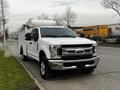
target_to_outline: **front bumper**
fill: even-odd
[[[93,66],[93,68],[97,67],[97,66],[99,62],[100,58],[101,57],[97,56],[96,57],[88,59],[72,60],[48,60],[49,66],[52,70],[67,70],[71,69],[84,68],[92,68]],[[89,61],[93,61],[94,62],[90,64],[91,63],[88,64],[87,62],[91,62]],[[69,64],[69,67],[68,65],[66,66],[65,64]],[[78,65],[78,63],[79,63],[79,64]],[[83,63],[85,64],[82,64]]]

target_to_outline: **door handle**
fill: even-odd
[[[29,43],[32,44],[32,42]]]

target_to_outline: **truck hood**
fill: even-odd
[[[84,38],[76,37],[78,38],[43,38],[43,42],[44,41],[49,44],[52,45],[60,45],[73,44],[95,44],[96,46],[96,42],[95,41]]]

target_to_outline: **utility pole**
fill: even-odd
[[[6,41],[6,37],[5,24],[6,22],[5,21],[4,8],[4,4],[3,0],[1,0],[1,4],[2,14],[2,25],[4,36],[4,49],[5,51],[7,46],[6,44],[7,42]]]

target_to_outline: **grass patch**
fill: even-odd
[[[13,56],[12,56],[8,58],[3,57],[3,51],[0,50],[0,90],[38,90],[32,79],[31,79],[22,67]]]
[[[102,43],[98,43],[98,46],[103,46],[110,47],[114,47],[118,48],[119,47],[120,49],[120,44],[112,44]]]

